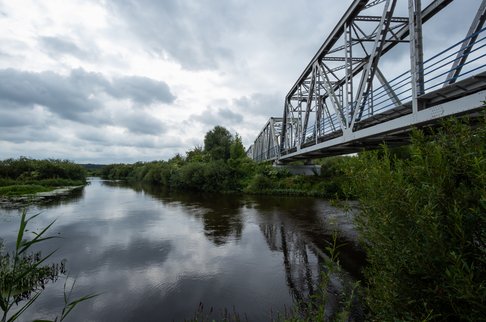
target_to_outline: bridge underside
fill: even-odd
[[[248,153],[255,161],[274,161],[282,163],[357,152],[378,147],[384,143],[393,146],[408,143],[411,128],[437,126],[442,118],[449,116],[477,116],[484,107],[486,96],[486,30],[483,26],[486,19],[486,0],[482,0],[475,16],[471,17],[469,29],[464,32],[465,38],[453,43],[448,43],[442,51],[424,46],[422,24],[429,21],[440,19],[439,13],[455,0],[426,0],[428,5],[422,9],[421,0],[355,0],[332,31],[285,98],[283,116],[271,118],[260,133]],[[402,66],[406,71],[396,77],[396,66]],[[434,31],[429,37],[438,37]],[[424,60],[424,51],[430,57]],[[468,21],[465,16],[457,19]]]

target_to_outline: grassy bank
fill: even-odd
[[[9,159],[0,161],[0,196],[5,197],[9,197],[32,194],[55,190],[56,188],[68,186],[78,186],[86,184],[86,172],[84,168],[69,161],[49,159],[47,160],[38,160],[23,157],[16,159]]]

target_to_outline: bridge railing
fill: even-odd
[[[424,83],[424,95],[443,86],[448,85],[451,81],[455,82],[465,78],[474,73],[478,73],[486,70],[486,27],[459,41],[424,61],[423,67]],[[390,88],[402,103],[401,107],[406,106],[411,107],[412,92],[411,71],[407,71],[395,77],[388,82],[387,87],[382,85],[374,89],[370,95],[370,98],[366,104],[363,114],[357,122],[359,122],[393,109],[397,107],[395,102],[389,95]],[[308,127],[305,131],[303,144],[307,144],[318,141],[320,137],[340,132],[341,130],[338,125],[338,116],[334,113],[312,127]],[[461,64],[453,64],[462,60],[467,54],[468,60]],[[463,47],[464,43],[473,38],[477,38],[476,40]],[[457,69],[458,73],[452,77],[447,77]]]
[[[467,37],[424,61],[423,76],[424,74],[424,94],[448,84],[451,81],[457,81],[466,77],[474,73],[480,72],[486,69],[486,27]],[[389,97],[386,87],[383,85],[373,90],[371,97],[372,106],[365,110],[361,119],[362,120],[386,111],[395,107],[395,102]],[[412,98],[411,72],[409,70],[389,81],[388,83],[399,99],[406,105]],[[465,55],[469,56],[467,61],[461,64],[454,66],[453,64],[463,59]],[[477,37],[477,40],[461,48],[462,44],[468,40]],[[446,77],[453,71],[459,71],[458,74],[452,77]]]

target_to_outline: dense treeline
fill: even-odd
[[[86,183],[86,170],[81,166],[69,161],[52,159],[38,160],[25,157],[21,157],[17,159],[8,159],[0,161],[0,195],[14,195],[52,190],[54,187],[65,186],[82,185]]]
[[[167,161],[140,162],[133,164],[114,164],[105,166],[101,171],[102,178],[111,179],[118,179],[156,184],[175,190],[218,192],[239,192],[268,194],[302,195],[328,197],[343,196],[342,185],[344,173],[340,164],[345,162],[348,158],[332,158],[321,161],[326,167],[321,176],[302,176],[290,175],[288,171],[282,168],[276,168],[268,164],[258,164],[247,157],[239,136],[232,136],[225,128],[218,126],[205,135],[204,148],[196,147],[188,152],[183,156],[179,154]]]

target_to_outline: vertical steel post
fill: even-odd
[[[352,31],[352,21],[344,25],[345,57],[345,88],[343,106],[343,111],[345,118],[345,128],[341,129],[343,130],[349,126],[350,120],[350,116],[352,112],[354,103],[353,100],[353,74],[352,51],[352,45],[353,47],[351,29]]]
[[[413,113],[416,113],[419,109],[419,102],[418,97],[424,93],[424,82],[423,59],[423,48],[422,27],[421,4],[421,0],[409,0],[409,16],[410,46],[411,68],[412,98],[412,105]]]
[[[282,136],[280,144],[280,151],[279,155],[284,149],[287,138],[286,134],[287,130],[288,112],[288,109],[289,105],[287,99],[284,104],[283,122],[282,127]]]
[[[318,72],[318,67],[316,63],[313,67],[311,76],[311,80],[308,92],[307,102],[306,105],[306,109],[303,127],[302,140],[300,143],[300,146],[305,143],[305,139],[309,118],[309,116],[311,112],[312,102],[314,98],[314,89],[316,81],[317,74]]]

